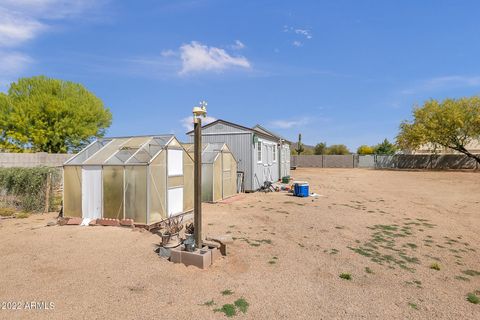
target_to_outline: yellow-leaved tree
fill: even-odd
[[[423,106],[414,108],[412,121],[404,121],[400,126],[400,131],[397,137],[397,144],[404,149],[414,150],[423,145],[429,144],[436,148],[441,147],[453,149],[474,159],[480,164],[480,155],[473,154],[465,147],[471,142],[476,139],[480,139],[480,97],[474,96],[474,97],[455,99],[446,99],[440,102],[434,99],[425,102]]]

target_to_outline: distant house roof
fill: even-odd
[[[435,146],[432,144],[427,144],[429,143],[422,145],[416,149],[415,150],[411,150],[410,153],[417,154],[432,154],[436,153],[441,154],[460,154],[460,152],[454,150],[449,148],[443,148],[443,147],[435,149]],[[479,139],[475,139],[468,143],[465,147],[468,151],[474,154],[480,154],[480,141]]]
[[[203,126],[202,125],[202,129],[208,128],[217,124],[221,123],[235,127],[240,129],[243,130],[258,134],[262,136],[265,136],[279,140],[281,139],[289,143],[290,142],[279,135],[274,133],[263,127],[257,124],[257,125],[252,128],[251,128],[234,123],[225,120],[219,119]],[[193,130],[190,131],[186,133],[188,135],[193,134]]]

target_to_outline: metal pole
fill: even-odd
[[[194,229],[195,243],[197,248],[202,248],[202,224],[201,191],[201,169],[202,165],[201,152],[201,120],[199,117],[195,117],[194,120]]]

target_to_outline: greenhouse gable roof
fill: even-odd
[[[100,138],[93,142],[76,155],[67,161],[64,165],[119,165],[128,164],[137,165],[141,164],[148,165],[156,156],[163,149],[176,137],[170,134],[168,135],[140,136],[126,137]]]

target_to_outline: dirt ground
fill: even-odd
[[[464,172],[406,172],[353,169],[299,169],[291,173],[296,179],[310,181],[311,191],[318,193],[320,197],[296,198],[282,192],[247,194],[230,203],[204,204],[204,229],[206,234],[231,234],[235,240],[228,248],[229,254],[207,270],[173,264],[157,256],[154,251],[161,238],[154,234],[114,227],[45,226],[55,215],[35,215],[23,220],[9,219],[0,221],[0,302],[19,301],[54,302],[54,308],[47,310],[0,310],[0,319],[143,319],[167,317],[171,319],[223,319],[225,314],[213,310],[243,297],[250,305],[245,315],[240,312],[233,318],[256,319],[480,319],[480,306],[466,301],[466,294],[480,289],[480,174]],[[351,275],[351,280],[340,279],[341,272]],[[223,290],[232,290],[232,295],[222,295]],[[430,268],[435,262],[441,270]],[[204,305],[213,299],[214,305]]]

